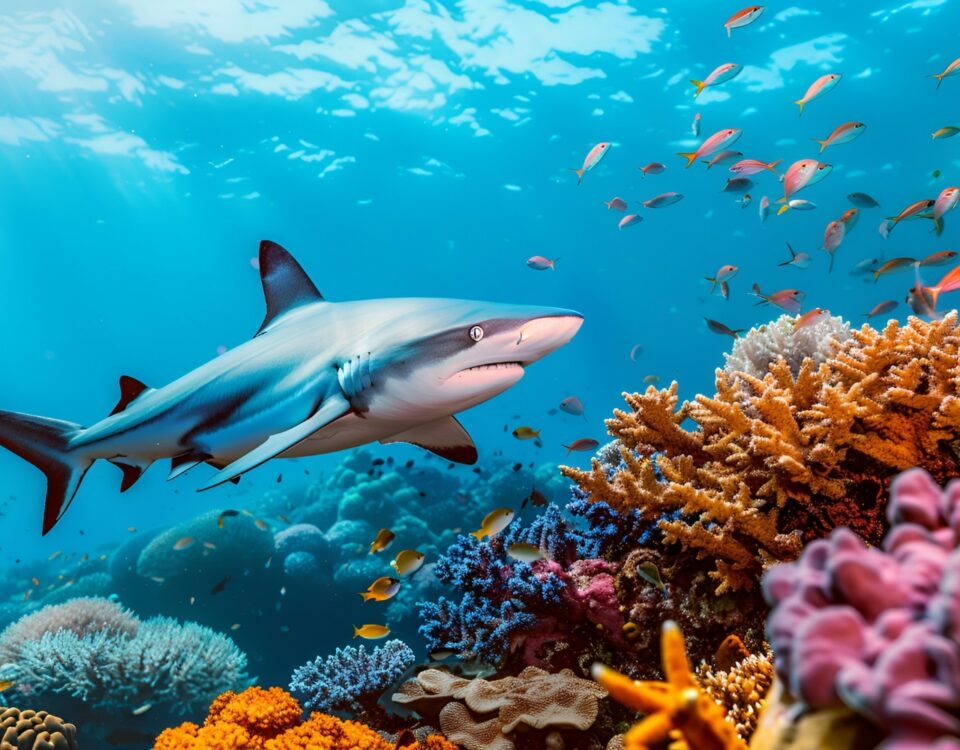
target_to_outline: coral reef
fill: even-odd
[[[695,676],[698,684],[724,711],[726,720],[734,726],[739,737],[745,741],[749,740],[755,729],[764,704],[764,700],[773,682],[774,676],[772,653],[752,654],[746,653],[731,664],[723,664],[715,657],[713,665],[703,661],[697,668]]]
[[[394,702],[410,708],[427,717],[438,717],[443,736],[469,750],[514,750],[516,735],[523,735],[527,745],[543,747],[544,738],[552,734],[562,738],[567,730],[586,731],[595,723],[599,712],[598,700],[606,696],[607,692],[589,680],[580,679],[569,670],[551,674],[536,667],[527,667],[518,675],[490,681],[478,678],[470,680],[436,669],[424,670],[415,679],[404,683],[393,697]]]
[[[321,574],[329,564],[329,544],[323,532],[313,524],[294,524],[274,534],[274,544],[275,552],[282,561],[284,573],[290,578],[302,581]]]
[[[0,750],[78,750],[76,727],[45,711],[21,710],[12,707],[0,710]]]
[[[362,712],[368,716],[373,712],[382,693],[405,673],[417,661],[414,652],[404,642],[394,639],[374,648],[368,653],[365,646],[337,648],[333,655],[323,658],[319,657],[295,670],[291,679],[290,690],[308,710],[317,710],[325,712]]]
[[[623,467],[611,472],[610,461],[595,460],[589,470],[562,467],[587,499],[646,522],[660,532],[622,564],[617,592],[630,620],[649,634],[654,623],[666,618],[679,620],[697,660],[708,656],[711,644],[731,632],[742,636],[752,651],[760,651],[765,607],[753,591],[764,570],[774,563],[795,559],[805,542],[828,535],[833,528],[846,525],[870,544],[878,544],[887,526],[884,513],[887,484],[898,471],[915,465],[927,469],[939,481],[957,474],[960,439],[960,333],[955,312],[933,323],[911,318],[906,326],[892,320],[882,332],[864,325],[819,365],[807,358],[795,375],[786,359],[774,361],[762,378],[746,373],[717,370],[715,397],[699,396],[678,406],[677,383],[666,389],[625,395],[630,411],[617,410],[606,426],[619,443]],[[647,587],[632,593],[627,575],[640,561],[656,567],[670,591],[657,597]],[[684,428],[685,419],[696,423],[695,429]]]
[[[751,329],[744,335],[735,340],[730,353],[724,355],[725,361],[724,369],[728,374],[743,373],[761,379],[765,376],[772,364],[783,358],[795,378],[799,373],[804,360],[809,357],[817,367],[836,353],[839,346],[851,337],[850,325],[838,316],[823,315],[813,324],[797,329],[795,325],[796,317],[784,314],[776,320]]]
[[[624,750],[646,750],[669,738],[673,732],[677,732],[692,750],[747,750],[746,744],[740,739],[734,726],[725,719],[723,708],[708,694],[700,688],[691,670],[682,634],[675,622],[668,621],[663,624],[661,639],[662,668],[667,682],[645,682],[637,681],[599,664],[594,666],[594,678],[609,691],[611,697],[635,711],[644,713],[645,717],[627,732],[623,740]]]
[[[314,713],[305,721],[301,721],[301,708],[295,699],[280,688],[251,687],[240,693],[226,692],[212,702],[203,727],[189,722],[165,730],[158,736],[153,746],[154,750],[305,750],[394,750],[394,745],[368,726],[354,721],[344,721],[326,714]],[[416,744],[427,750],[455,750],[454,746],[441,737],[427,736]]]
[[[74,611],[69,603],[41,610],[8,627],[6,662],[0,669],[0,676],[14,682],[13,692],[52,703],[68,699],[85,706],[121,712],[145,703],[162,704],[175,711],[185,712],[206,704],[225,688],[240,686],[245,679],[246,657],[229,638],[194,623],[181,624],[169,618],[154,618],[141,622],[113,603],[86,599]]]
[[[773,607],[768,629],[776,655],[777,674],[791,694],[815,710],[845,707],[869,719],[888,734],[883,750],[905,750],[918,747],[960,747],[960,605],[960,480],[953,480],[943,491],[925,471],[916,468],[900,475],[892,484],[887,513],[891,527],[880,548],[869,548],[848,529],[836,529],[828,539],[811,542],[796,562],[773,567],[764,578],[764,591]]]

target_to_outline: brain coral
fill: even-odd
[[[22,710],[12,708],[0,709],[0,750],[77,750],[76,727],[45,711]]]
[[[680,612],[667,610],[653,599],[640,608],[631,604],[631,620],[647,633],[665,616],[680,620],[698,659],[731,631],[713,622],[720,612],[739,614],[752,650],[759,650],[763,610],[752,591],[769,564],[795,559],[805,541],[826,536],[834,527],[846,525],[870,544],[878,544],[887,526],[884,513],[888,483],[902,469],[920,465],[941,481],[960,472],[960,334],[955,311],[939,321],[925,322],[913,317],[905,326],[891,320],[882,332],[864,325],[819,366],[807,358],[795,375],[783,358],[772,364],[763,377],[717,370],[715,397],[700,395],[678,407],[677,387],[625,395],[630,411],[617,410],[606,426],[619,443],[624,467],[612,473],[596,459],[589,470],[562,468],[592,502],[601,501],[618,511],[638,514],[661,532],[641,553],[681,597]],[[695,423],[695,429],[685,428],[686,419]]]

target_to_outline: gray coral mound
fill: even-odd
[[[783,315],[776,320],[751,329],[742,337],[736,340],[730,353],[725,355],[724,371],[729,374],[740,372],[762,379],[767,373],[770,366],[781,358],[785,360],[794,376],[798,374],[804,359],[809,358],[818,366],[836,353],[838,347],[850,338],[850,325],[838,316],[824,316],[814,324],[795,330],[796,316]]]

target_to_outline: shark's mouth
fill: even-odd
[[[462,373],[470,372],[491,371],[504,369],[505,370],[513,369],[518,367],[522,369],[525,365],[525,363],[520,361],[509,361],[505,362],[502,362],[478,365],[470,367],[460,371]]]

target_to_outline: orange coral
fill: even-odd
[[[156,739],[153,750],[393,750],[394,746],[367,725],[315,712],[305,721],[301,722],[302,713],[300,705],[289,693],[278,687],[267,688],[251,687],[241,693],[225,692],[211,703],[205,724],[201,727],[189,722],[163,731]],[[456,745],[439,736],[431,735],[419,743],[428,750],[456,750]]]
[[[717,370],[715,397],[699,396],[678,406],[677,383],[661,391],[650,386],[645,393],[624,394],[631,411],[617,410],[607,424],[610,434],[619,440],[625,466],[611,477],[596,459],[589,471],[564,466],[562,470],[595,500],[634,510],[663,529],[665,545],[675,545],[711,562],[717,594],[751,589],[770,562],[794,559],[805,541],[826,535],[834,526],[848,525],[869,542],[878,543],[885,529],[883,500],[891,477],[909,466],[923,466],[939,481],[958,474],[960,445],[960,333],[955,312],[934,323],[911,318],[906,326],[892,320],[882,332],[863,325],[818,366],[808,358],[794,375],[785,359],[772,363],[762,379],[746,373]],[[658,483],[650,455],[667,481]],[[687,418],[699,425],[692,431],[681,426]]]

